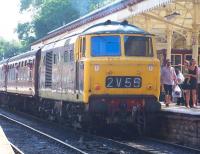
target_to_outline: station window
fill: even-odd
[[[180,69],[178,70],[182,71],[182,65],[181,67],[182,61],[182,55],[180,54],[172,54],[171,57],[172,66],[175,68]]]
[[[192,60],[192,54],[185,54],[184,59],[184,60],[188,60],[188,61]],[[199,54],[198,59],[197,65],[200,65],[200,56]]]
[[[192,55],[190,54],[185,54],[184,60],[188,60],[188,61],[192,60]]]

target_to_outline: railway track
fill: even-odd
[[[8,113],[7,111],[2,111],[0,108],[0,120],[2,119],[1,117],[11,120],[17,121],[17,125],[19,123],[23,125],[23,126],[29,124],[26,127],[39,131],[43,133],[40,135],[47,134],[50,136],[52,136],[58,140],[65,143],[70,143],[71,146],[75,146],[76,144],[76,148],[85,153],[89,153],[116,154],[145,154],[150,152],[139,149],[141,148],[137,148],[127,145],[123,145],[118,143],[111,140],[88,134],[82,132],[69,129],[58,128],[58,126],[53,127],[53,123],[49,124],[49,122],[45,122],[36,118],[34,118],[31,116],[25,119],[15,114]],[[24,152],[27,153],[29,152]]]
[[[144,138],[137,138],[130,140],[127,141],[123,140],[117,140],[103,137],[84,133],[79,131],[75,131],[71,129],[65,129],[63,128],[59,129],[55,129],[53,125],[55,125],[55,127],[59,127],[54,123],[50,122],[46,122],[35,117],[30,116],[29,118],[28,114],[25,120],[24,117],[27,114],[23,114],[23,119],[22,117],[6,113],[10,116],[15,116],[15,118],[19,120],[34,126],[35,127],[39,127],[38,129],[42,130],[61,140],[61,141],[69,143],[69,142],[73,145],[75,145],[80,149],[86,152],[87,153],[103,153],[110,154],[121,153],[125,154],[140,153],[167,154],[181,153],[182,154],[193,154],[200,153],[200,150],[198,149],[193,148],[176,144],[169,142],[156,139],[152,138],[142,137]],[[38,125],[40,123],[44,123],[40,125],[44,125],[50,129],[42,128],[42,127]],[[55,130],[53,134],[51,129]],[[2,110],[0,108],[0,114]],[[36,121],[36,125],[34,124]],[[33,119],[35,119],[35,122],[34,121]]]
[[[161,140],[153,138],[146,137],[142,137],[129,141],[122,141],[110,139],[111,140],[114,142],[116,142],[123,145],[127,145],[132,147],[139,148],[150,153],[155,154],[161,154],[159,153],[166,154],[185,154],[198,154],[200,153],[200,149],[198,149],[186,146],[181,145],[174,143]]]
[[[87,152],[85,152],[75,147],[49,135],[34,128],[16,120],[9,117],[5,115],[0,114],[0,117],[1,125],[5,132],[6,136],[22,150],[23,151],[19,151],[12,143],[12,146],[16,152],[17,153],[44,153],[49,153],[47,154],[54,153],[60,154],[65,153],[74,153],[87,154]]]
[[[20,149],[10,142],[10,144],[15,154],[24,154]]]

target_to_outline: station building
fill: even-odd
[[[189,60],[193,58],[198,62],[198,65],[200,65],[200,6],[200,0],[118,0],[102,8],[100,8],[76,20],[63,26],[48,33],[48,35],[44,37],[33,43],[31,48],[32,50],[40,48],[44,45],[63,38],[67,36],[70,32],[75,34],[81,32],[85,28],[94,24],[108,20],[120,21],[127,20],[131,24],[133,24],[155,35],[158,58],[160,59],[162,65],[165,61],[165,59],[171,59],[173,66],[182,70],[182,66],[179,65],[185,60]]]

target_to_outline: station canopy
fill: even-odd
[[[45,37],[33,43],[32,48],[36,47],[38,44],[42,45],[56,40],[61,38],[65,36],[69,33],[74,33],[78,32],[85,27],[90,26],[99,22],[105,21],[109,19],[113,20],[118,21],[128,20],[128,22],[142,28],[147,31],[156,35],[157,47],[158,50],[167,49],[167,35],[169,32],[169,30],[172,31],[172,42],[171,47],[177,49],[192,49],[192,45],[196,34],[197,34],[199,38],[200,22],[200,0],[118,0],[102,8],[96,10],[74,21],[51,32]],[[199,45],[200,39],[197,39]]]

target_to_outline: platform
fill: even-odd
[[[184,106],[178,106],[174,103],[172,103],[168,106],[170,107],[166,107],[164,103],[165,102],[160,102],[161,104],[161,111],[166,112],[178,113],[183,114],[193,115],[200,116],[200,106],[198,106],[194,108],[188,108]]]
[[[9,142],[4,133],[2,128],[1,127],[0,125],[0,154],[14,154],[14,152]]]

